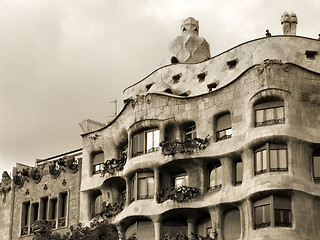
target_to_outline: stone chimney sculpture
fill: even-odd
[[[296,14],[294,13],[288,14],[290,13],[284,12],[281,17],[281,22],[283,30],[283,34],[286,35],[296,35],[296,31],[298,20]]]
[[[210,46],[204,38],[198,36],[199,34],[199,22],[193,18],[190,17],[182,21],[181,28],[182,32],[180,36],[176,37],[170,44],[169,48],[171,56],[171,63],[195,63],[200,62],[206,60],[211,57],[210,50]]]

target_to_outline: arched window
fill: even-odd
[[[255,151],[255,175],[267,172],[283,171],[287,171],[288,169],[287,156],[287,146],[285,145],[271,144],[267,143],[267,144],[261,147]]]
[[[274,196],[272,195],[259,200],[254,203],[254,219],[255,229],[263,228],[271,226],[272,227],[276,226],[285,227],[291,227],[292,220],[291,213],[291,200],[289,197],[281,196]]]
[[[282,101],[270,101],[264,102],[257,104],[254,106],[255,114],[255,125],[256,127],[270,125],[276,124],[285,123],[284,108],[284,101],[280,100]]]
[[[222,171],[222,167],[220,163],[219,163],[210,168],[211,170],[209,172],[209,189],[211,190],[220,189],[222,186],[222,178],[223,174]]]
[[[91,203],[91,216],[92,218],[95,217],[96,214],[99,214],[102,210],[102,205],[103,201],[102,197],[102,193],[100,191],[96,193],[95,193],[92,198]]]
[[[217,129],[216,131],[217,141],[225,140],[226,139],[231,138],[232,134],[231,120],[231,116],[230,113],[227,113],[217,118]]]
[[[104,153],[102,152],[95,154],[93,158],[93,174],[99,174],[103,169],[104,157]]]
[[[240,239],[241,230],[240,213],[239,209],[233,209],[225,212],[223,222],[223,239],[227,240],[231,240]]]

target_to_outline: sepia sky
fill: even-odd
[[[265,30],[269,29],[274,36],[282,34],[280,16],[284,11],[297,13],[298,18],[297,35],[309,37],[317,39],[320,32],[320,1],[316,0],[303,1],[299,0],[227,0],[221,1],[213,0],[62,0],[0,0],[0,173],[5,170],[10,171],[16,162],[33,165],[36,159],[46,158],[82,147],[81,130],[79,123],[88,118],[102,122],[110,121],[115,107],[111,102],[114,98],[118,100],[118,113],[122,106],[122,91],[128,86],[138,81],[160,66],[169,55],[168,48],[169,42],[179,35],[181,20],[191,16],[200,21],[200,35],[210,43],[212,56],[246,41],[265,36]]]

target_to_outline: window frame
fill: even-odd
[[[222,164],[220,163],[216,163],[216,164],[209,167],[208,176],[208,190],[211,191],[216,190],[220,190],[222,188],[223,182],[223,173]],[[214,181],[218,183],[218,182],[222,181],[220,182],[222,183],[211,186],[211,173],[214,171],[218,171],[219,167],[222,175],[220,180],[219,178],[218,180],[218,175],[216,172]],[[221,181],[218,181],[219,180]]]
[[[130,198],[131,202],[136,201],[134,200],[139,200],[154,199],[155,193],[155,183],[154,172],[136,172],[133,177],[132,177],[130,182],[131,194]],[[145,191],[147,192],[147,195],[141,195],[140,197],[140,181],[138,180],[143,180],[148,181],[149,178],[153,178],[153,190],[152,192],[149,188],[148,182],[147,182]]]
[[[288,149],[287,144],[280,144],[266,143],[266,144],[262,146],[254,151],[254,175],[258,175],[269,172],[287,172],[288,170]],[[277,163],[279,167],[281,162],[279,159],[280,159],[279,154],[279,150],[285,150],[286,156],[285,163],[286,167],[284,168],[276,167],[278,168],[271,168],[271,160],[270,154],[272,150],[277,150]],[[260,157],[260,161],[261,170],[257,170],[258,162],[257,154],[261,152],[262,157]],[[266,167],[264,169],[264,165],[265,163]],[[263,151],[265,151],[265,154],[263,154]],[[264,159],[265,156],[265,161]]]
[[[292,204],[291,197],[289,196],[269,195],[269,196],[256,200],[253,205],[253,226],[255,230],[270,227],[292,227],[293,218],[292,217]],[[265,206],[269,206],[269,213],[268,213],[270,220],[269,222],[263,222],[259,224],[256,223],[257,218],[256,220],[257,215],[256,210],[258,208],[265,207]],[[287,222],[276,222],[276,216],[275,212],[279,210],[289,212],[289,221]],[[263,216],[261,217],[265,218],[266,213],[267,209],[263,208]],[[278,208],[277,204],[282,205],[286,205],[288,204],[289,205],[281,208]]]
[[[29,235],[29,230],[31,225],[30,220],[31,222],[30,215],[31,209],[31,205],[30,201],[26,201],[22,203],[21,220],[21,231],[20,236],[24,236]]]
[[[146,129],[142,131],[137,132],[131,136],[131,158],[135,157],[149,153],[157,151],[160,149],[160,129],[158,128],[149,128],[151,129]],[[152,133],[152,146],[149,150],[148,145],[148,133]],[[158,133],[159,138],[158,141],[155,141],[155,132],[159,132]],[[156,145],[157,142],[157,147]]]
[[[243,180],[243,162],[242,160],[239,160],[235,162],[235,172],[234,176],[235,178],[234,184],[237,186],[242,184]],[[238,164],[241,164],[242,165],[241,168],[241,180],[238,180],[238,176],[237,171],[238,173],[237,169],[238,171]]]
[[[197,127],[195,123],[191,125],[190,125],[185,128],[185,139],[191,139],[191,140],[197,137]]]
[[[104,160],[104,152],[98,152],[94,154],[92,158],[92,175],[100,174],[103,170]],[[95,157],[101,154],[102,154],[102,162],[96,163],[95,165]]]
[[[177,188],[181,186],[188,186],[189,184],[189,177],[187,173],[186,172],[182,172],[184,173],[177,174],[172,177],[172,186],[175,188]],[[177,185],[177,180],[180,179],[184,179],[182,180],[186,183],[184,184],[186,185],[182,184]]]
[[[259,127],[264,126],[279,124],[284,124],[285,122],[285,112],[284,101],[282,100],[271,100],[269,101],[265,101],[258,103],[254,105],[254,115],[255,119],[254,124],[255,122],[255,127]],[[277,109],[281,107],[282,111],[283,118],[275,118],[275,109]],[[258,111],[263,111],[262,113],[264,121],[260,122],[257,122],[257,115]],[[267,110],[270,110],[273,109],[272,117],[274,118],[270,119],[267,116]]]
[[[232,137],[232,130],[231,113],[229,112],[222,114],[217,117],[216,118],[216,142],[228,139]],[[224,121],[222,120],[227,121],[227,124],[221,124],[221,121]],[[219,125],[228,125],[222,127]],[[227,118],[227,120],[225,119],[222,118]],[[221,137],[220,135],[221,133]]]
[[[312,156],[312,169],[313,179],[315,182],[319,182],[320,184],[320,174],[319,172],[319,176],[315,176],[315,158],[319,159],[316,161],[319,161],[319,168],[320,166],[320,153],[316,152],[317,153],[313,153]],[[320,172],[320,168],[318,171]]]

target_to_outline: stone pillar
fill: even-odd
[[[132,132],[130,128],[128,131],[128,148],[127,157],[127,161],[132,158]]]
[[[126,200],[125,205],[126,207],[130,205],[131,190],[130,185],[130,177],[129,179],[126,175],[125,179],[126,183]]]
[[[187,225],[188,223],[188,236],[190,237],[192,233],[195,233],[196,231],[195,224],[196,226],[195,222],[196,223],[195,219],[189,219]]]
[[[159,128],[160,134],[159,138],[160,137],[159,141],[161,142],[165,141],[165,127],[164,122],[161,122]]]
[[[233,160],[230,158],[221,158],[220,160],[222,167],[223,172],[222,181],[222,186],[225,187],[229,187],[233,185],[234,178],[234,174]]]
[[[160,240],[161,232],[161,223],[159,222],[154,222],[154,230],[155,234],[154,239],[156,240]]]
[[[243,166],[243,183],[247,183],[246,182],[251,180],[254,176],[254,153],[252,149],[249,148],[244,150],[241,156],[244,168]]]
[[[216,240],[217,239],[222,239],[222,222],[221,224],[222,218],[222,212],[221,207],[217,206],[211,208],[209,208],[209,212],[211,219],[212,224],[212,228],[213,234],[216,234],[217,236]]]
[[[90,204],[91,204],[90,200],[90,194],[87,192],[80,192],[80,217],[79,222],[82,222],[83,224],[87,224],[89,223],[91,219],[91,215],[90,210],[91,209]]]
[[[157,195],[157,194],[160,190],[161,189],[160,180],[160,172],[159,168],[155,168],[154,171],[154,199],[156,199]]]

